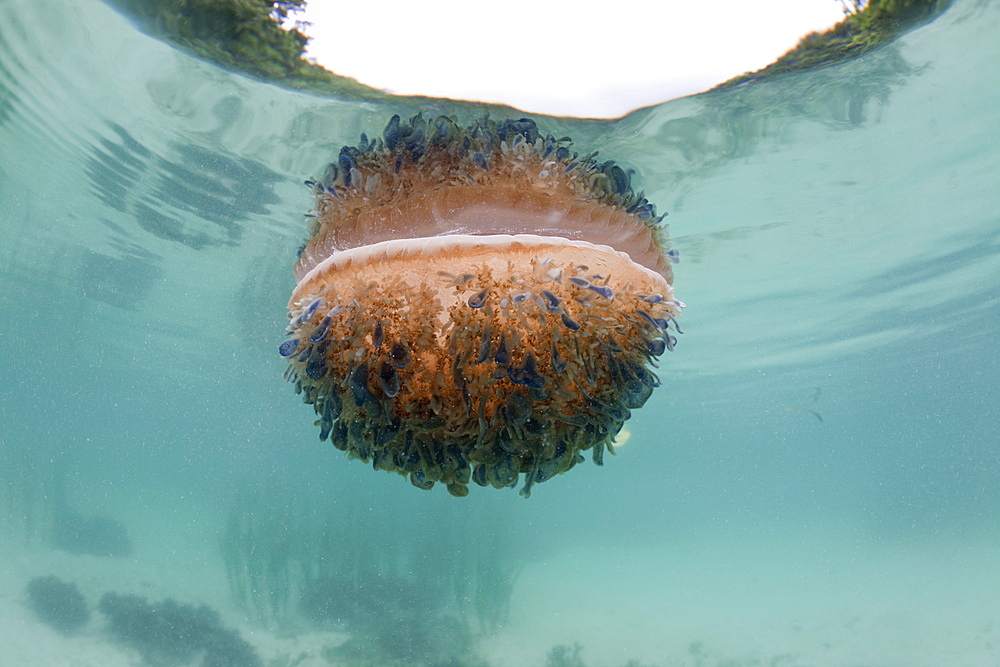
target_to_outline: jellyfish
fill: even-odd
[[[378,470],[398,473],[423,490],[442,483],[453,496],[467,496],[470,484],[498,488],[522,486],[521,495],[590,457],[600,466],[625,422],[659,384],[656,359],[676,344],[682,303],[673,296],[671,263],[676,259],[654,205],[632,189],[631,174],[618,164],[575,152],[571,140],[542,134],[534,121],[479,119],[465,126],[450,116],[401,118],[393,115],[381,136],[344,147],[319,180],[305,182],[315,196],[308,237],[293,271],[297,282],[288,304],[289,325],[278,353],[289,362],[285,376],[315,412],[321,439]]]

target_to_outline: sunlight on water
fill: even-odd
[[[530,499],[478,487],[464,500],[414,489],[318,443],[311,415],[283,381],[279,355],[294,261],[313,199],[302,180],[318,178],[341,146],[381,132],[392,114],[477,113],[441,104],[347,102],[284,90],[223,71],[143,35],[102,3],[19,3],[0,27],[0,378],[0,665],[547,665],[794,665],[977,666],[993,664],[1000,639],[998,552],[1000,465],[996,335],[999,272],[995,183],[1000,167],[1000,74],[995,66],[1000,6],[960,0],[937,20],[852,63],[765,83],[680,99],[605,124],[535,116],[540,129],[635,168],[634,181],[667,217],[680,258],[674,287],[687,304],[678,349],[661,357],[661,386],[629,422],[630,442],[601,468],[588,463],[537,488]]]

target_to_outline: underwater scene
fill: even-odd
[[[393,667],[984,667],[1000,665],[1000,187],[1000,3],[963,0],[891,43],[848,62],[676,99],[610,121],[550,117],[468,102],[300,91],[239,74],[155,38],[106,3],[7,1],[0,39],[0,667]]]

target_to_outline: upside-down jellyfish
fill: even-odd
[[[380,470],[397,472],[424,490],[441,481],[454,496],[467,496],[469,482],[497,488],[516,486],[523,475],[522,493],[583,461],[587,450],[599,466],[632,410],[642,407],[659,381],[652,369],[658,356],[674,347],[682,303],[675,300],[666,234],[652,203],[631,188],[631,176],[619,164],[574,152],[570,139],[541,134],[533,120],[478,120],[465,128],[446,115],[429,120],[419,115],[407,122],[393,115],[381,137],[343,148],[319,181],[306,181],[316,198],[308,239],[295,266],[296,286],[290,299],[287,337],[278,350],[290,363],[285,375],[315,411],[321,439]]]

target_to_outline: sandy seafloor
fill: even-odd
[[[530,563],[518,581],[509,622],[494,636],[481,639],[478,652],[496,666],[543,666],[552,646],[581,644],[580,657],[588,667],[639,665],[710,667],[772,666],[859,667],[986,667],[1000,664],[1000,573],[993,544],[944,538],[931,544],[862,545],[832,554],[829,541],[813,543],[740,543],[731,539],[681,544],[670,550],[606,548]],[[159,562],[71,555],[49,549],[25,548],[4,554],[0,568],[0,667],[143,667],[140,655],[110,639],[96,610],[89,624],[74,636],[64,637],[38,620],[25,605],[24,586],[33,577],[68,571],[93,608],[104,591],[133,592],[155,600],[172,597],[180,602],[208,604],[219,611],[226,626],[237,628],[269,667],[334,665],[322,653],[346,640],[345,633],[304,631],[286,637],[252,625],[231,605],[216,563],[182,562],[164,552]],[[812,567],[817,559],[830,565],[825,568]]]

